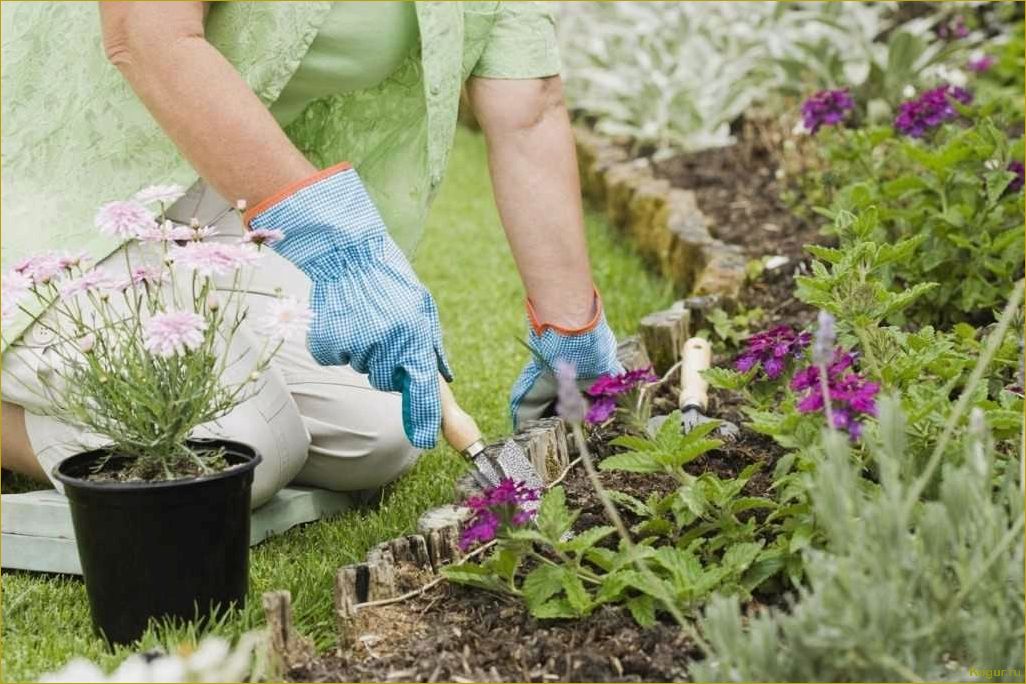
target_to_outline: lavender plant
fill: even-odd
[[[251,232],[238,242],[212,241],[216,229],[198,224],[180,225],[167,219],[165,209],[182,193],[179,188],[158,186],[142,190],[134,199],[104,204],[96,214],[97,229],[123,239],[121,271],[108,264],[92,266],[83,255],[41,254],[20,261],[3,279],[3,316],[6,322],[19,315],[38,315],[33,324],[52,334],[56,343],[50,347],[56,358],[43,363],[49,372],[40,374],[42,403],[58,418],[84,426],[109,442],[109,454],[130,457],[131,465],[117,476],[127,479],[168,479],[211,472],[227,465],[219,454],[199,452],[187,442],[196,427],[223,416],[258,387],[261,374],[287,337],[304,334],[311,315],[300,303],[285,298],[271,304],[265,317],[254,322],[264,341],[261,349],[245,350],[232,345],[248,313],[243,300],[243,272],[261,259],[263,246],[281,237],[276,231]],[[14,378],[35,388],[29,379]]]

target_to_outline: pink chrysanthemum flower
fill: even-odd
[[[296,335],[305,335],[312,319],[312,313],[309,308],[297,300],[292,298],[278,299],[270,305],[266,314],[257,321],[257,330],[274,341],[285,341]]]
[[[175,184],[168,185],[156,185],[150,186],[139,191],[133,198],[137,203],[144,204],[160,203],[165,206],[169,206],[186,193],[182,186]]]
[[[89,260],[89,256],[87,252],[80,252],[76,254],[66,253],[58,257],[58,265],[64,269],[70,269],[77,266],[84,266]]]
[[[148,287],[161,285],[165,280],[165,273],[161,267],[145,265],[133,268],[130,275],[122,279],[117,283],[116,288],[121,291],[127,290],[134,285]]]
[[[218,229],[213,226],[204,226],[200,227],[196,227],[192,228],[192,232],[190,239],[196,241],[200,241],[218,234]]]
[[[185,269],[195,271],[203,276],[220,275],[232,272],[244,266],[254,264],[261,256],[257,250],[249,245],[197,242],[191,242],[185,245],[173,247],[171,251],[171,257],[175,264]]]
[[[160,242],[183,241],[192,239],[193,235],[193,231],[190,227],[176,224],[169,220],[167,220],[159,224],[155,224],[140,231],[137,237],[142,241],[151,242]]]
[[[64,269],[60,256],[52,251],[44,254],[35,255],[22,260],[14,265],[13,271],[29,278],[37,285],[45,284],[61,275]]]
[[[254,229],[246,231],[241,241],[246,243],[250,243],[258,245],[270,245],[284,239],[284,232],[277,229]]]
[[[96,227],[104,233],[126,239],[132,239],[153,226],[155,221],[155,215],[141,203],[133,200],[110,202],[101,206],[96,215],[95,220]]]
[[[101,268],[96,268],[85,273],[81,276],[62,285],[60,289],[62,297],[69,298],[91,291],[99,291],[118,288],[118,282],[109,272]]]
[[[17,315],[21,301],[26,297],[32,286],[32,280],[27,276],[16,271],[11,271],[4,275],[0,284],[0,319],[3,324],[10,323]]]
[[[207,323],[202,316],[193,312],[185,311],[172,311],[155,315],[144,324],[143,333],[143,343],[146,350],[159,356],[167,358],[177,355],[183,355],[200,347],[203,342],[203,331],[207,328]]]

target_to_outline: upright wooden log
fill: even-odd
[[[680,353],[683,343],[691,335],[691,318],[690,311],[681,300],[668,309],[652,313],[642,318],[639,324],[639,331],[648,356],[656,373],[662,375],[681,359]]]
[[[291,595],[288,590],[267,592],[262,595],[262,605],[268,627],[268,642],[271,658],[282,673],[309,663],[316,656],[313,642],[299,633],[293,625]]]
[[[652,365],[640,336],[633,335],[622,339],[618,344],[617,349],[617,357],[627,370],[632,370],[642,368],[646,368]]]
[[[366,600],[371,601],[386,599],[397,595],[394,562],[391,551],[386,549],[372,560],[368,557],[368,586]]]
[[[357,615],[357,610],[355,606],[359,601],[356,595],[356,570],[354,566],[342,566],[336,572],[334,580],[333,604],[335,616],[336,628],[340,645],[345,646],[351,642],[355,631],[355,622]]]

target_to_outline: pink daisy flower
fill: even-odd
[[[186,311],[171,311],[154,316],[143,325],[143,345],[146,350],[165,358],[184,354],[200,347],[203,342],[203,333],[208,323],[197,313]]]
[[[61,268],[66,269],[70,269],[77,266],[82,266],[89,261],[89,255],[85,252],[80,252],[76,254],[65,253],[58,258],[58,263]]]
[[[191,228],[167,220],[159,224],[155,224],[140,231],[137,237],[142,241],[155,242],[185,241],[193,238],[193,232]]]
[[[200,241],[218,234],[218,229],[213,226],[204,226],[202,227],[196,227],[192,229],[191,239],[193,240]]]
[[[144,265],[133,268],[130,276],[124,278],[118,282],[117,289],[123,291],[129,289],[132,285],[153,286],[159,286],[165,281],[165,274],[163,269],[155,266]]]
[[[260,257],[259,251],[248,245],[237,245],[217,243],[197,242],[191,242],[183,246],[174,246],[171,251],[171,257],[175,264],[187,270],[195,271],[203,276],[220,275],[235,271],[241,267],[254,264]]]
[[[253,229],[245,232],[242,241],[246,243],[250,243],[258,245],[270,245],[284,239],[284,232],[277,229]]]
[[[153,226],[155,218],[152,212],[139,202],[134,200],[109,202],[100,207],[95,218],[95,225],[103,233],[126,239],[136,238],[143,231]]]
[[[67,298],[71,298],[90,291],[99,291],[111,289],[118,287],[118,282],[107,270],[100,268],[96,268],[85,273],[76,279],[65,282],[60,289],[62,297]]]
[[[169,206],[186,193],[182,186],[175,184],[168,185],[156,185],[150,186],[139,191],[133,198],[137,203],[144,204],[160,203],[165,206]]]
[[[0,322],[8,325],[17,315],[21,301],[26,297],[32,286],[32,280],[27,276],[16,271],[11,271],[3,276],[0,286]]]
[[[13,271],[30,278],[36,284],[45,284],[62,274],[64,267],[60,256],[53,252],[46,253],[26,258],[15,264]]]
[[[257,320],[256,329],[274,341],[285,341],[296,335],[305,335],[312,319],[312,313],[309,308],[297,300],[292,298],[278,299],[268,307],[268,312]]]

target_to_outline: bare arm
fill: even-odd
[[[316,170],[287,138],[278,124],[235,69],[204,37],[205,2],[100,2],[100,9],[104,46],[107,55],[171,139],[202,177],[227,199],[244,199],[252,205],[288,184],[311,175]]]
[[[505,231],[528,296],[541,322],[568,328],[577,328],[586,324],[593,316],[593,287],[584,235],[580,187],[574,143],[560,78],[513,80],[471,78],[468,89],[475,114],[485,134],[489,152],[489,163],[496,201]]]

